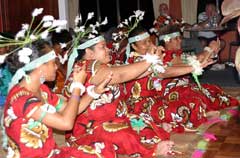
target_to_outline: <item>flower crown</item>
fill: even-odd
[[[32,27],[35,21],[36,16],[40,15],[43,11],[43,8],[36,8],[32,13],[32,19],[30,24],[22,24],[22,29],[15,35],[15,39],[8,38],[3,36],[0,36],[0,49],[1,47],[12,46],[16,46],[15,50],[14,50],[9,53],[2,55],[0,55],[0,64],[3,63],[6,57],[17,50],[20,50],[18,51],[19,61],[20,61],[26,64],[30,62],[30,58],[29,57],[32,53],[32,49],[25,47],[26,46],[40,39],[45,39],[47,38],[49,33],[53,31],[60,32],[67,22],[66,20],[58,20],[54,19],[54,17],[50,15],[45,15],[37,26],[33,29]]]
[[[82,19],[81,15],[76,16],[75,21],[75,27],[74,29],[75,35],[73,43],[73,47],[76,48],[79,44],[80,39],[85,38],[83,37],[88,37],[88,39],[90,39],[95,38],[98,33],[97,28],[98,28],[103,25],[105,25],[109,22],[108,21],[107,17],[105,17],[104,21],[101,22],[101,23],[97,21],[95,24],[96,25],[90,24],[88,24],[90,20],[94,17],[94,13],[93,12],[89,12],[86,20],[84,24],[82,26]]]
[[[102,36],[96,37],[96,36],[98,33],[97,28],[103,25],[106,25],[108,21],[106,17],[101,23],[97,21],[95,25],[87,23],[93,18],[94,14],[93,12],[90,13],[88,13],[88,15],[87,19],[83,25],[81,25],[82,19],[81,15],[78,15],[75,19],[75,29],[74,27],[75,36],[71,47],[69,52],[71,52],[69,56],[67,68],[67,73],[66,78],[68,78],[71,72],[76,58],[77,58],[78,54],[77,50],[80,49],[84,49],[91,46],[96,43],[100,40],[104,39],[103,38]],[[79,45],[80,38],[81,39],[85,37],[88,37],[89,40]]]
[[[120,31],[117,33],[113,33],[112,35],[113,39],[115,42],[113,44],[113,48],[114,46],[115,50],[118,50],[120,44],[124,39],[128,38],[130,32],[136,28],[141,20],[143,20],[143,15],[144,17],[145,12],[140,10],[136,10],[133,15],[132,15],[127,19],[126,19],[118,25],[118,28],[122,31]]]

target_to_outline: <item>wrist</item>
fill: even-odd
[[[80,95],[81,95],[85,92],[86,88],[85,87],[82,83],[78,82],[72,82],[70,86],[69,92],[70,91],[72,94],[73,90],[73,89],[77,88],[80,89]]]
[[[93,85],[91,85],[87,87],[87,91],[88,95],[95,99],[98,99],[99,98],[101,94],[95,92],[94,88],[96,87]]]
[[[206,51],[210,53],[211,54],[215,53],[213,52],[215,51],[211,48],[207,46],[205,48],[204,46],[204,51]]]

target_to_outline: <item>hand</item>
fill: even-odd
[[[163,52],[164,51],[165,51],[164,47],[160,46],[158,46],[155,52],[156,56],[157,54],[162,61],[165,55]]]
[[[201,66],[202,68],[206,68],[207,66],[212,65],[212,64],[217,62],[217,60],[214,60],[210,58],[209,59],[201,61]]]
[[[155,54],[157,47],[155,45],[151,44],[151,46],[149,46],[148,50],[147,48],[147,53],[153,55]]]
[[[106,79],[105,79],[100,83],[96,86],[95,87],[94,91],[98,94],[101,94],[109,90],[109,89],[105,87],[108,85],[112,78],[113,74],[112,71],[107,77]]]
[[[210,42],[209,45],[209,47],[213,50],[213,54],[211,55],[216,56],[214,55],[218,54],[219,50],[220,52],[221,47],[221,43],[219,39],[219,37],[216,42],[215,40]]]
[[[87,74],[85,70],[86,70],[86,65],[85,64],[81,67],[77,65],[74,66],[73,71],[73,82],[79,82],[83,84],[84,84],[87,76]]]

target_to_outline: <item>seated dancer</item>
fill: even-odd
[[[87,95],[89,95],[89,99],[93,99],[87,109],[81,114],[77,118],[73,129],[66,134],[66,141],[71,146],[79,147],[85,142],[95,142],[101,140],[113,144],[116,154],[119,154],[136,157],[150,157],[162,155],[167,155],[172,152],[173,142],[168,140],[170,135],[162,129],[158,127],[144,116],[140,116],[129,113],[125,105],[120,102],[121,95],[119,87],[121,83],[128,81],[137,77],[147,70],[153,62],[157,62],[158,58],[152,55],[146,56],[146,60],[133,64],[118,66],[109,65],[110,59],[109,50],[107,47],[106,42],[102,36],[94,36],[90,31],[91,36],[89,36],[87,32],[79,32],[74,41],[76,44],[70,57],[68,62],[68,72],[71,71],[72,65],[79,66],[86,64],[87,80],[85,85],[87,88]],[[108,85],[109,90],[103,94],[96,93],[94,87],[107,77],[109,73],[112,73],[112,78]],[[72,79],[72,75],[71,73],[66,82],[64,93],[66,97],[70,97],[69,92],[71,92]],[[90,28],[85,27],[87,31]],[[93,138],[90,140],[87,138],[89,137]],[[78,38],[82,37],[80,41]],[[90,39],[86,37],[92,37]]]
[[[195,71],[194,67],[186,64],[169,66],[170,65],[156,64],[143,74],[133,81],[126,82],[126,103],[128,106],[129,112],[140,115],[148,115],[148,117],[156,123],[167,127],[169,131],[173,130],[175,132],[183,132],[185,127],[186,131],[187,130],[193,127],[196,127],[205,121],[204,113],[201,110],[200,104],[196,104],[195,106],[191,106],[190,101],[186,102],[177,101],[173,102],[170,100],[166,99],[161,95],[157,92],[162,90],[161,81],[165,78],[172,78],[177,76],[181,76]],[[159,54],[160,47],[156,47],[152,42],[149,34],[143,27],[138,27],[131,31],[128,37],[130,51],[126,52],[128,63],[134,63],[143,60],[143,56],[152,49],[156,50],[155,54]],[[201,67],[205,67],[213,62],[206,60],[201,63]],[[163,71],[156,71],[160,68]]]
[[[199,100],[204,110],[210,114],[211,112],[232,106],[235,106],[239,104],[237,100],[224,92],[219,86],[208,84],[200,84],[195,74],[193,72],[193,76],[197,84],[190,82],[189,77],[185,76],[181,77],[164,79],[160,81],[162,89],[159,91],[161,95],[170,100],[177,100],[186,101],[190,99],[195,98]],[[186,63],[195,65],[193,61],[189,60],[187,55],[182,53],[181,46],[181,37],[177,28],[177,27],[172,26],[164,31],[160,37],[160,44],[165,47],[165,55],[163,61],[164,64],[173,65],[181,65],[182,63]],[[205,47],[203,53],[199,54],[199,58],[200,62],[204,57],[204,54],[210,54],[211,58],[216,56],[220,48],[220,41],[211,41],[209,46]],[[195,103],[191,104],[195,106]]]
[[[19,157],[23,158],[28,157],[47,157],[51,158],[76,157],[92,158],[99,156],[99,150],[103,152],[110,152],[110,150],[102,149],[96,146],[102,142],[81,146],[79,148],[67,147],[58,147],[55,142],[53,135],[53,129],[64,130],[68,130],[72,129],[76,116],[84,110],[82,106],[83,102],[80,100],[80,96],[84,91],[82,84],[85,82],[86,76],[85,68],[76,66],[73,71],[73,81],[76,85],[72,87],[72,92],[68,102],[63,98],[52,92],[44,83],[46,81],[51,81],[55,80],[57,67],[55,62],[56,54],[50,46],[48,42],[44,41],[46,36],[41,36],[43,32],[40,26],[32,36],[37,38],[30,38],[31,31],[31,27],[24,27],[21,33],[25,32],[26,36],[22,35],[20,39],[17,33],[16,40],[9,40],[4,37],[0,38],[9,45],[18,47],[9,53],[6,59],[6,63],[11,71],[15,72],[10,84],[5,106],[4,107],[4,114],[3,121],[5,134],[2,140],[7,141],[6,143],[7,157]],[[97,86],[98,92],[99,94],[105,90],[105,86],[111,78],[106,78],[102,83]],[[57,21],[60,25],[53,27],[45,28],[47,30],[55,30],[55,27],[59,27],[64,24],[61,20]],[[34,10],[33,15],[34,17],[41,13],[43,9],[39,8]],[[54,22],[52,17],[50,21]],[[43,19],[48,17],[43,16]],[[0,47],[5,46],[0,44]]]

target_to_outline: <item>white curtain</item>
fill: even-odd
[[[79,0],[68,0],[68,9],[69,21],[68,19],[69,26],[70,28],[74,28],[75,24],[74,22],[75,18],[78,14],[79,8]]]
[[[185,22],[191,24],[193,24],[197,22],[197,8],[198,0],[181,0],[182,12],[182,17]]]
[[[153,0],[153,5],[155,20],[159,15],[159,10],[158,12],[159,8],[159,4],[164,3],[166,3],[169,7],[169,0]]]

